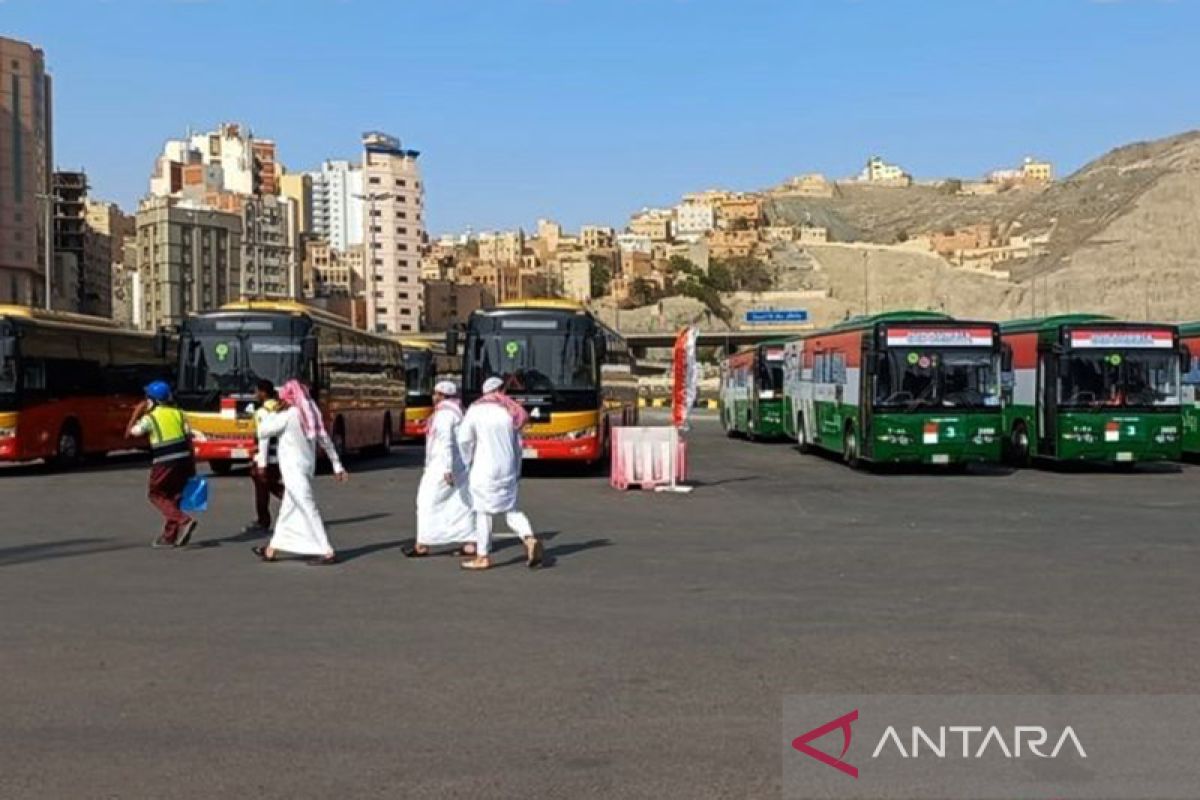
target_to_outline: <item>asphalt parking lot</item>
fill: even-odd
[[[1200,680],[1197,519],[1200,468],[1155,467],[1136,471],[973,471],[964,475],[852,472],[830,459],[800,455],[789,445],[728,441],[707,413],[691,435],[693,494],[616,493],[598,476],[581,473],[560,477],[540,464],[522,484],[523,505],[548,542],[549,568],[530,573],[512,541],[497,554],[502,567],[483,574],[461,574],[452,557],[406,560],[399,548],[412,538],[420,450],[405,446],[386,459],[355,462],[346,487],[321,478],[317,494],[346,563],[330,569],[256,562],[238,531],[250,516],[250,481],[240,474],[213,481],[214,503],[190,549],[164,552],[148,548],[157,521],[144,499],[144,465],[130,458],[64,476],[26,467],[0,470],[0,675],[0,798],[775,797],[779,793],[780,713],[784,695],[799,693],[1188,693]]]

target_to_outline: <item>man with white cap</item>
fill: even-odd
[[[486,570],[492,566],[490,556],[493,515],[503,513],[509,526],[525,544],[527,564],[531,569],[540,566],[543,558],[543,546],[534,534],[528,518],[516,508],[522,455],[519,431],[529,419],[525,409],[503,393],[503,380],[492,376],[482,384],[483,395],[466,411],[458,435],[463,457],[469,467],[469,485],[476,525],[476,553],[474,558],[463,562],[462,567],[469,570]]]
[[[433,393],[434,409],[428,423],[425,445],[425,468],[417,495],[417,537],[414,545],[404,548],[403,553],[410,558],[429,556],[432,547],[456,543],[469,543],[460,549],[460,554],[474,556],[475,521],[467,488],[467,473],[458,442],[458,432],[463,416],[456,385],[450,381],[441,381],[435,385]]]

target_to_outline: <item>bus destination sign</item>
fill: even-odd
[[[1145,329],[1139,330],[1103,329],[1071,330],[1071,347],[1076,348],[1145,348],[1168,349],[1173,347],[1174,339],[1173,332],[1169,329]]]
[[[993,330],[989,328],[888,328],[887,333],[887,346],[925,346],[948,347],[990,347],[993,342]]]

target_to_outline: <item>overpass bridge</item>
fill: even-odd
[[[794,336],[811,330],[812,326],[775,327],[767,326],[762,328],[727,331],[701,331],[697,338],[697,347],[719,347],[727,353],[766,341]],[[678,330],[664,330],[664,331],[644,333],[623,333],[635,357],[644,357],[647,350],[672,347],[678,334]],[[427,341],[436,345],[445,342],[445,333],[425,332],[421,333],[407,333],[397,337],[409,340]]]

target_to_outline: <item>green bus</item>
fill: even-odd
[[[792,339],[784,347],[784,421],[786,433],[796,440],[802,453],[818,448],[840,454],[847,464],[857,467],[861,462],[931,464],[939,465],[998,462],[1001,457],[1000,346],[999,327],[993,322],[962,321],[937,312],[899,311],[847,319],[836,326]]]
[[[719,403],[722,424],[728,436],[743,435],[752,440],[763,438],[781,438],[786,436],[782,414],[783,365],[784,343],[779,341],[762,343],[754,347],[729,356],[722,362]]]
[[[1001,325],[1003,348],[1002,382],[1005,401],[1004,426],[1008,459],[1022,465],[1034,458],[1077,461],[1124,462],[1179,460],[1181,453],[1182,353],[1178,329],[1173,325],[1124,322],[1103,315],[1077,314],[1006,322]]]

